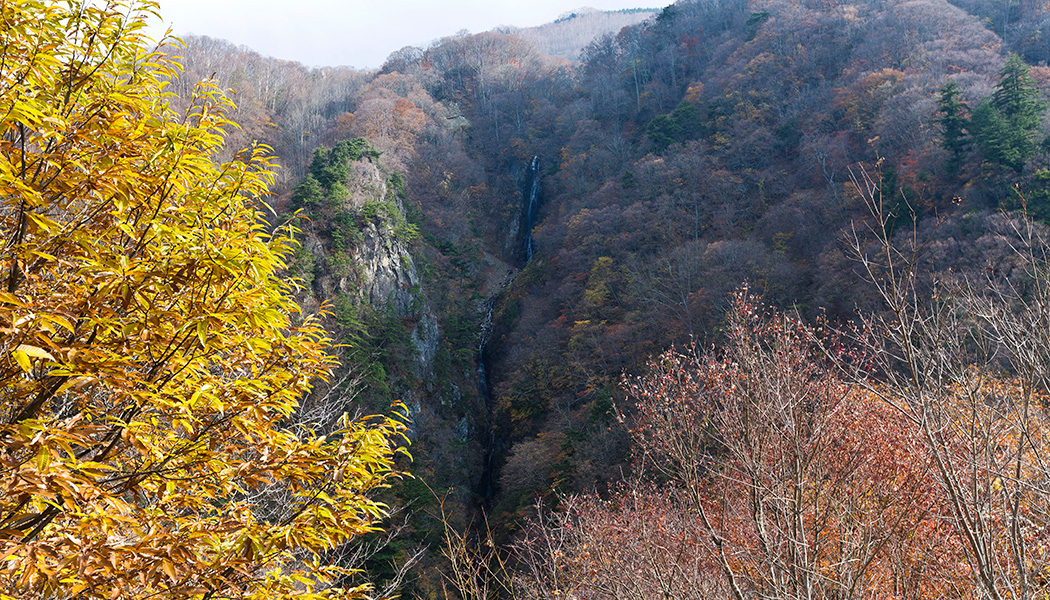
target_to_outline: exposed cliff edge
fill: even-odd
[[[368,371],[383,379],[378,387],[403,394],[431,379],[440,337],[438,321],[430,306],[410,245],[418,238],[418,230],[406,217],[403,182],[398,174],[385,172],[379,154],[362,140],[353,140],[316,153],[309,175],[292,196],[292,204],[309,218],[302,227],[302,247],[289,269],[307,284],[300,300],[305,312],[318,312],[324,305],[332,314],[325,320],[334,338],[358,351],[354,362],[379,362],[381,368]],[[397,362],[410,364],[409,373],[398,373]]]
[[[480,308],[510,280],[515,268],[481,249],[481,257],[462,260],[452,249],[420,234],[423,217],[400,174],[387,167],[381,154],[361,138],[316,152],[308,175],[291,194],[288,208],[307,217],[300,222],[302,246],[290,262],[289,273],[302,281],[299,302],[306,314],[324,313],[324,324],[340,347],[340,372],[334,380],[356,381],[350,394],[332,396],[346,411],[386,411],[393,402],[407,406],[410,416],[414,480],[452,491],[450,507],[468,521],[479,481],[483,478],[491,428],[490,416],[477,385],[477,355],[460,349],[477,347],[482,319]],[[424,506],[435,499],[422,483],[398,491],[400,501]]]

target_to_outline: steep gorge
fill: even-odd
[[[1013,33],[1026,29],[1020,19],[986,28],[978,16],[993,13],[990,2],[959,6],[940,0],[839,4],[724,1],[679,1],[646,22],[594,40],[574,66],[545,57],[520,38],[495,32],[445,38],[426,48],[404,48],[377,73],[361,74],[342,99],[316,114],[313,143],[333,147],[342,140],[364,137],[381,155],[359,160],[345,180],[349,200],[338,206],[316,202],[304,236],[307,269],[293,263],[293,274],[312,276],[310,306],[332,299],[336,335],[362,338],[363,394],[377,407],[396,398],[410,402],[415,422],[415,473],[442,488],[455,487],[460,506],[490,505],[494,521],[512,528],[536,496],[607,489],[621,476],[629,457],[628,440],[614,415],[631,407],[619,382],[669,345],[719,342],[728,294],[746,281],[767,304],[845,322],[871,302],[843,248],[842,238],[868,215],[858,185],[865,168],[896,209],[913,217],[923,232],[948,215],[935,234],[938,264],[959,264],[972,271],[1002,252],[993,230],[994,210],[1009,208],[1013,182],[1045,195],[1046,151],[1030,157],[1019,179],[990,162],[974,144],[954,171],[947,168],[938,125],[937,93],[948,80],[959,83],[962,100],[973,108],[992,93],[1006,48],[1035,48]],[[1047,98],[1050,70],[1032,65],[1041,98]],[[1018,9],[1030,23],[1043,22],[1043,13],[1028,5]],[[306,208],[290,185],[282,197],[290,208]]]

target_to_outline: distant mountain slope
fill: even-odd
[[[622,28],[639,23],[659,13],[659,9],[640,8],[615,11],[602,11],[591,8],[581,8],[561,16],[553,22],[531,28],[519,28],[509,27],[500,29],[500,33],[513,33],[533,43],[537,49],[549,56],[561,58],[571,61],[579,60],[581,50],[596,38],[604,34],[619,32]]]

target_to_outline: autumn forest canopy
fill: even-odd
[[[458,35],[394,51],[380,69],[309,68],[207,37],[149,39],[144,23],[164,7],[148,0],[5,0],[0,11],[0,599],[123,599],[418,598],[446,600],[940,598],[1034,599],[1050,592],[1050,4],[1028,0],[681,0],[661,10],[575,11],[546,26]]]

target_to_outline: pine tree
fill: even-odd
[[[1028,158],[1034,154],[1037,148],[1036,138],[1047,107],[1029,72],[1028,67],[1018,55],[1011,55],[1000,73],[1000,80],[992,97],[983,101],[973,114],[971,129],[989,161],[1021,173]]]
[[[963,155],[969,145],[970,141],[966,130],[968,123],[965,113],[968,107],[961,101],[961,93],[958,83],[949,80],[941,89],[938,105],[938,110],[941,115],[938,121],[942,128],[941,145],[950,154],[947,164],[948,171],[953,174],[957,171],[961,163]]]
[[[1041,118],[1048,108],[1040,97],[1040,93],[1030,73],[1028,65],[1017,54],[1011,54],[1000,72],[1000,80],[992,97],[992,105],[1017,126],[1030,131],[1038,128]]]
[[[301,207],[315,205],[321,202],[324,196],[324,191],[315,177],[311,174],[307,174],[306,178],[298,185],[292,195],[291,199],[295,207]]]

